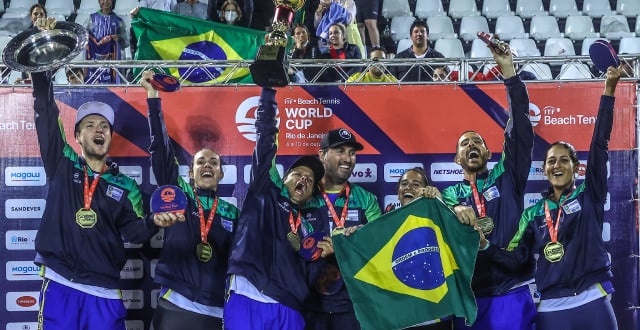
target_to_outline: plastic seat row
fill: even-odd
[[[588,16],[598,18],[607,15],[619,14],[628,17],[635,17],[640,14],[640,0],[617,0],[615,11],[611,8],[609,0],[584,0],[582,11],[577,8],[576,0],[549,0],[549,12],[545,11],[542,0],[517,0],[515,14],[524,18],[530,18],[536,16],[552,15],[556,17],[565,18],[571,15],[579,15],[583,13]],[[510,7],[509,0],[484,0],[481,11],[477,8],[475,0],[450,0],[448,15],[455,19],[459,19],[465,16],[477,16],[482,15],[490,19],[506,15],[513,15],[514,11]],[[415,15],[420,18],[425,18],[433,16],[447,16],[441,0],[416,0]],[[408,0],[383,0],[382,15],[387,19],[397,16],[412,16]]]

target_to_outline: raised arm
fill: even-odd
[[[606,74],[605,89],[603,95],[601,96],[600,103],[589,152],[588,159],[588,165],[585,177],[585,190],[595,202],[603,204],[605,203],[607,192],[607,171],[606,164],[608,160],[608,146],[613,124],[615,95],[615,90],[620,77],[620,70],[613,67],[609,67]]]
[[[276,116],[277,106],[275,99],[276,92],[273,88],[263,87],[261,94],[258,108],[256,112],[256,119],[255,123],[256,131],[256,146],[253,153],[251,175],[251,189],[261,190],[266,188],[270,182],[279,182],[281,181],[275,165],[275,157],[278,146],[278,137],[279,129],[277,126]]]

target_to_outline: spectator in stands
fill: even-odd
[[[442,54],[428,46],[428,36],[429,30],[425,21],[416,19],[410,28],[410,37],[412,42],[412,46],[396,55],[395,58],[400,59],[445,58]],[[426,72],[419,66],[414,67],[406,66],[395,66],[393,72],[396,77],[403,81],[432,81],[432,76],[433,70],[429,65]]]
[[[169,11],[177,4],[177,0],[140,0],[139,7],[143,7],[153,9],[170,12]],[[128,0],[131,1],[133,0]]]
[[[66,71],[66,75],[67,81],[71,84],[83,84],[84,82],[84,70],[80,68],[74,68]]]
[[[443,66],[441,67],[436,67],[433,72],[433,76],[432,77],[433,81],[450,81],[450,70],[448,66]]]
[[[235,25],[239,23],[242,17],[242,11],[238,3],[234,0],[226,0],[222,5],[220,12],[220,22],[232,25]]]
[[[222,162],[218,153],[206,147],[199,150],[193,156],[189,170],[189,183],[179,175],[179,165],[176,159],[176,154],[167,132],[164,115],[158,92],[150,82],[154,74],[153,70],[143,72],[140,82],[147,92],[148,119],[151,136],[150,152],[152,169],[159,186],[168,185],[178,186],[187,196],[187,208],[184,213],[186,220],[165,229],[163,250],[157,265],[154,282],[161,284],[158,304],[153,317],[153,329],[161,330],[187,329],[191,330],[222,329],[226,275],[233,231],[237,223],[238,211],[236,207],[219,197],[218,190],[220,180],[224,177]]]
[[[380,47],[380,34],[377,25],[378,11],[380,4],[380,0],[355,0],[357,9],[356,18],[357,24],[363,44],[366,45],[365,27],[368,32],[371,48]]]
[[[314,26],[316,29],[316,36],[320,37],[321,41],[328,39],[328,28],[335,23],[342,23],[345,27],[346,41],[357,46],[360,50],[361,56],[366,54],[361,36],[357,26],[356,19],[357,10],[354,0],[320,0],[314,16]]]
[[[31,25],[29,26],[30,28],[34,26],[35,22],[38,18],[46,18],[48,17],[47,12],[44,6],[38,3],[31,6],[29,11],[30,15]]]
[[[253,0],[239,0],[235,1],[240,13],[240,17],[236,25],[246,27],[250,27],[252,23],[252,19],[254,10],[254,5]],[[223,12],[226,1],[221,1],[223,5],[219,6],[218,5],[220,2],[217,0],[208,0],[208,15],[209,19],[215,21],[225,23],[221,20],[224,16]]]
[[[328,50],[323,50],[323,58],[336,59],[361,59],[360,49],[356,46],[347,42],[346,39],[346,29],[343,24],[335,23],[329,27],[328,40],[329,43]],[[353,74],[360,71],[361,67],[351,67],[345,69],[348,77],[342,77],[338,70],[333,69],[327,70],[319,80],[325,82],[336,82],[343,81]]]
[[[196,0],[186,0],[185,2],[181,2],[176,5],[172,8],[172,12],[183,15],[203,19],[207,19],[207,5]]]
[[[290,56],[291,59],[309,59],[316,58],[320,53],[317,47],[310,42],[309,37],[309,30],[304,24],[296,24],[293,28],[293,35],[294,45],[292,48]],[[319,70],[316,68],[311,68],[297,69],[289,68],[290,81],[298,83],[303,83],[311,80]]]
[[[101,9],[96,13],[92,13],[89,18],[84,24],[89,34],[89,40],[86,50],[86,60],[120,60],[122,57],[122,50],[129,46],[126,27],[123,19],[113,12],[113,4],[112,0],[98,0]],[[87,75],[88,83],[118,83],[120,80],[116,71],[108,68],[98,68],[94,69],[89,69]]]
[[[370,49],[369,55],[369,59],[374,62],[367,71],[363,72],[357,72],[350,76],[347,82],[360,82],[364,83],[373,82],[391,82],[389,83],[397,82],[397,79],[391,74],[386,72],[386,69],[382,63],[375,63],[386,58],[386,50],[381,47],[375,47]]]

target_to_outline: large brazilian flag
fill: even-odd
[[[480,236],[473,228],[461,224],[449,208],[437,199],[421,198],[405,206],[395,210],[368,224],[348,237],[340,235],[333,238],[335,253],[358,319],[363,329],[399,329],[451,315],[466,318],[467,324],[475,322],[477,311],[471,283]]]
[[[144,8],[140,8],[138,15],[132,20],[132,27],[138,40],[137,49],[135,56],[135,60],[190,60],[203,61],[220,60],[229,61],[255,58],[258,48],[263,43],[266,32],[240,27],[217,23],[167,12]],[[249,69],[245,67],[215,67],[207,66],[207,68],[198,68],[190,70],[186,68],[169,68],[169,73],[185,82],[198,83],[214,83],[226,81],[234,82],[241,81],[250,81]]]

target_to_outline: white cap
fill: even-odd
[[[90,115],[99,115],[103,117],[108,121],[112,127],[114,123],[114,112],[113,108],[109,105],[105,103],[97,101],[92,101],[82,104],[78,109],[75,124],[76,126],[81,120]]]

